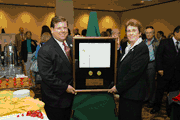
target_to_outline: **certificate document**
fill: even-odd
[[[111,49],[111,43],[79,43],[79,67],[82,68],[110,68]]]

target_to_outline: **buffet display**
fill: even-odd
[[[47,115],[46,117],[45,113],[41,112],[41,110],[44,106],[44,103],[38,99],[33,99],[35,98],[30,97],[30,91],[27,89],[21,89],[23,90],[12,91],[8,90],[4,90],[0,92],[0,119],[11,119],[16,120],[18,117],[18,120],[23,119],[23,120],[27,118],[28,119],[32,118],[36,120],[41,119],[48,120]]]
[[[22,75],[18,75],[17,73],[16,77],[7,79],[8,78],[0,78],[0,90],[5,89],[16,89],[29,88],[33,86],[33,83],[31,79],[29,78],[27,77],[29,76]]]
[[[31,119],[38,120],[42,119],[44,120],[48,120],[44,110],[44,103],[38,99],[34,99],[31,95],[30,97],[30,92],[29,88],[33,87],[35,85],[34,81],[23,74],[24,71],[24,74],[26,70],[24,66],[24,62],[22,60],[22,64],[18,64],[18,60],[17,51],[16,47],[12,44],[12,40],[11,39],[10,43],[5,45],[4,48],[4,56],[0,56],[0,119],[14,120],[18,119],[19,120]],[[0,52],[2,52],[1,49],[1,44],[0,47]]]
[[[23,74],[24,63],[22,62],[21,66],[19,65],[18,64],[18,59],[16,46],[13,45],[11,39],[10,43],[5,45],[4,48],[4,56],[1,56],[0,58],[4,58],[2,59],[0,59],[0,90],[9,89],[17,89],[30,88],[35,86],[34,82],[29,78]],[[24,68],[24,72],[26,71]],[[0,48],[1,50],[1,46]]]

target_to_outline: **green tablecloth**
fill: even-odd
[[[87,92],[85,93],[77,93],[77,95],[75,95],[74,101],[73,103],[72,110],[74,110],[74,114],[71,119],[72,120],[118,120],[118,117],[116,117],[115,112],[115,104],[114,100],[113,95],[108,93],[102,92],[87,93]]]

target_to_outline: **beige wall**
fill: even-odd
[[[124,25],[127,20],[133,18],[137,19],[142,23],[143,27],[146,27],[148,25],[152,25],[155,29],[156,34],[158,32],[156,31],[162,30],[166,36],[167,37],[169,33],[173,31],[176,26],[180,25],[180,18],[178,12],[179,10],[180,12],[180,2],[176,1],[174,2],[172,2],[164,4],[154,6],[145,8],[137,9],[138,10],[133,10],[125,12],[122,13],[121,20],[122,22],[121,29],[124,29]]]
[[[96,10],[98,19],[100,34],[103,31],[107,31],[105,30],[109,28],[113,29],[117,28],[120,29],[120,27],[121,19],[120,21],[121,13],[117,12],[109,12],[97,11]],[[87,29],[89,17],[89,13],[92,11],[86,10],[74,10],[74,27],[75,27],[79,28],[79,32],[81,35],[81,31],[84,29]]]
[[[68,22],[68,26],[71,31],[71,35],[72,35],[72,31],[74,23],[74,15],[73,4],[73,0],[56,0],[56,15],[61,17],[65,17],[66,18]]]
[[[41,29],[43,25],[46,25],[50,27],[50,24],[51,18],[55,16],[55,8],[50,8],[32,7],[18,6],[4,5],[0,5],[0,31],[3,27],[4,28],[6,33],[19,33],[19,27],[23,27],[25,30],[25,32],[29,30],[32,32],[32,39],[40,40]]]

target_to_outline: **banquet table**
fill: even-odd
[[[34,98],[35,96],[35,94],[33,90],[29,89],[30,91],[30,97]],[[45,113],[44,107],[41,107],[40,109],[42,112],[43,113],[47,116],[46,111]],[[14,90],[5,90],[8,91],[16,91]]]
[[[1,80],[5,80],[7,78],[3,77],[4,75],[6,76],[13,74],[11,75],[15,77],[15,74],[23,74],[23,72],[26,76],[26,70],[23,59],[22,61],[22,64],[18,65],[20,66],[15,66],[13,67],[14,69],[10,71],[9,68],[9,67],[0,66],[0,76]],[[13,91],[13,92],[17,90],[23,89],[27,89],[30,90],[30,97],[35,98],[35,94],[33,90],[30,88],[34,88],[35,86],[35,82],[33,76],[32,78],[32,74],[31,77],[30,77],[32,81],[32,86],[30,86],[22,88],[12,88],[0,89],[0,93],[2,91]],[[43,111],[41,112],[47,116],[45,111],[43,106],[42,108],[41,106],[40,110]],[[6,75],[5,75],[5,73],[6,71]]]
[[[106,120],[118,120],[118,118],[115,113],[116,113],[116,106],[114,101],[114,97],[113,94],[108,93],[107,90],[97,90],[93,91],[89,90],[76,90],[77,94],[75,95],[72,107],[72,111],[73,111],[71,116],[71,120],[101,120],[99,119]]]

